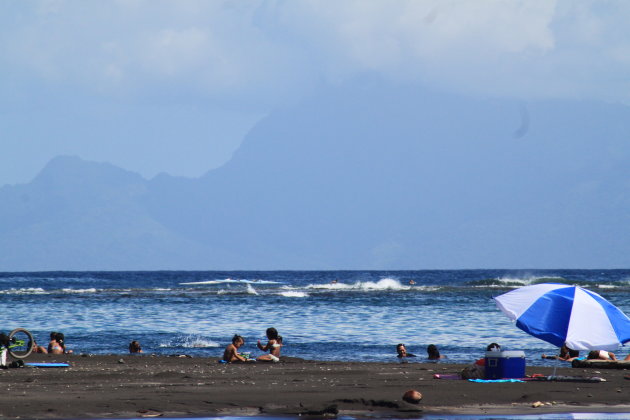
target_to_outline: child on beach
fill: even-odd
[[[238,353],[238,349],[245,343],[244,339],[239,335],[234,335],[232,339],[232,343],[227,346],[224,352],[222,361],[229,363],[240,362],[244,362],[251,361]]]
[[[51,332],[50,335],[50,341],[47,349],[48,353],[53,354],[63,354],[64,352],[62,347],[58,341],[57,340],[57,332]]]
[[[74,352],[71,350],[66,350],[65,343],[65,337],[63,333],[57,332],[51,332],[50,336],[51,340],[49,344],[47,349],[49,354],[70,354]]]
[[[258,348],[263,351],[269,351],[269,354],[262,355],[257,358],[258,361],[279,362],[280,355],[282,344],[282,337],[278,335],[276,328],[271,327],[266,330],[266,334],[268,341],[265,346],[262,345],[260,340],[258,340],[257,345]]]

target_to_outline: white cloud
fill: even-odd
[[[340,80],[371,70],[394,80],[433,85],[452,89],[503,95],[582,96],[628,101],[630,94],[620,89],[629,71],[630,38],[626,23],[630,18],[630,6],[621,0],[612,2],[555,0],[350,0],[338,1],[294,0],[200,1],[135,0],[96,2],[62,0],[23,3],[20,7],[4,8],[6,24],[0,30],[2,65],[11,68],[18,77],[35,77],[51,83],[71,83],[87,89],[114,90],[130,93],[152,90],[164,83],[232,100],[245,98],[266,108],[288,95],[298,96],[317,79]]]

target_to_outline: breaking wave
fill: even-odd
[[[299,291],[287,291],[283,292],[280,292],[279,295],[286,297],[304,298],[309,296],[308,293]]]
[[[84,293],[97,293],[99,290],[95,288],[79,289],[65,288],[60,290],[65,293],[75,293],[79,294]]]
[[[359,281],[352,284],[342,283],[340,282],[324,284],[311,284],[305,287],[306,289],[339,291],[402,291],[411,290],[413,286],[402,285],[398,280],[391,278],[385,278],[375,282],[369,281],[363,282]]]
[[[0,294],[8,294],[23,295],[36,294],[40,295],[42,294],[46,294],[50,293],[48,292],[42,288],[10,288],[12,289],[0,290]]]
[[[212,285],[235,284],[256,284],[260,285],[265,284],[280,284],[282,283],[277,281],[263,280],[259,280],[237,279],[227,278],[220,280],[212,280],[192,282],[182,282],[178,284],[183,285]]]
[[[562,277],[546,276],[529,276],[527,277],[509,277],[491,278],[471,281],[465,284],[468,286],[483,288],[514,288],[543,283],[563,283],[568,281]]]
[[[208,339],[198,335],[188,335],[190,336],[179,337],[175,339],[165,342],[159,344],[159,347],[164,348],[215,348],[220,347],[220,344]]]

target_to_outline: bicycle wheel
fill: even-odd
[[[28,330],[21,328],[17,328],[10,332],[9,336],[10,342],[8,349],[9,354],[13,357],[18,359],[22,359],[27,357],[32,352],[33,348],[34,340],[32,334]]]

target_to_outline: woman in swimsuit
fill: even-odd
[[[280,355],[282,344],[282,337],[278,335],[276,328],[271,327],[266,330],[266,334],[268,341],[264,347],[258,339],[257,345],[260,350],[265,351],[269,351],[269,354],[262,355],[257,358],[258,361],[279,362]]]
[[[55,332],[50,333],[51,340],[48,346],[48,353],[53,354],[69,354],[74,352],[71,350],[67,351],[64,343],[65,337],[63,333]]]

